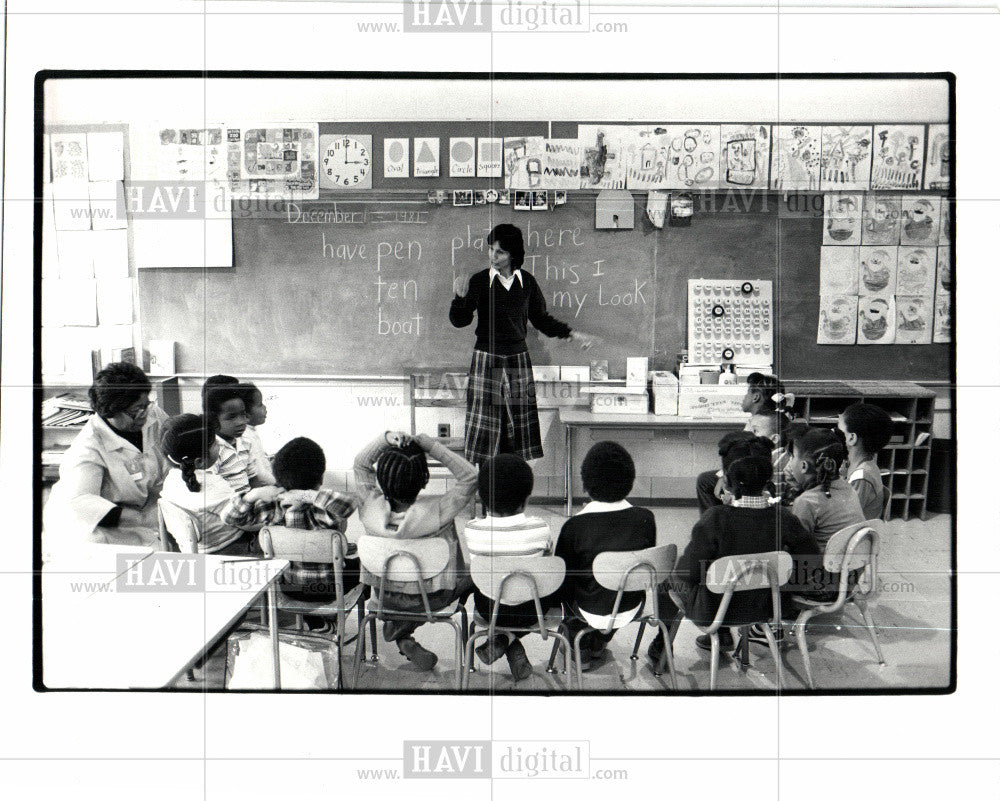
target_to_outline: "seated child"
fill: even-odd
[[[570,641],[588,625],[598,630],[586,633],[580,642],[581,662],[587,666],[601,658],[614,634],[603,634],[610,620],[617,592],[600,586],[593,574],[593,562],[599,553],[641,550],[656,545],[656,527],[653,513],[647,509],[633,506],[625,499],[633,487],[636,468],[630,454],[619,444],[606,440],[594,445],[584,458],[581,469],[584,490],[593,501],[564,523],[554,553],[566,562],[566,576],[562,594],[567,613],[565,623]],[[629,621],[639,614],[644,600],[643,592],[628,592],[623,595],[615,622]]]
[[[881,473],[876,462],[877,455],[888,443],[892,434],[892,417],[880,407],[864,403],[856,403],[846,408],[838,420],[838,429],[844,433],[848,450],[848,459],[846,471],[847,479],[858,495],[866,519],[881,519],[885,500],[884,488]]]
[[[754,372],[747,377],[747,391],[742,401],[742,409],[751,415],[743,430],[770,439],[777,447],[780,437],[780,425],[790,419],[792,413],[790,407],[793,397],[785,394],[783,386],[775,376]],[[721,504],[722,482],[716,471],[706,471],[698,475],[696,482],[696,491],[700,511],[704,512],[708,508]]]
[[[264,404],[261,391],[252,383],[240,384],[243,394],[243,401],[249,420],[248,424],[241,437],[249,447],[250,457],[253,462],[258,476],[264,484],[276,484],[271,463],[264,449],[259,434],[256,429],[266,421],[267,415],[267,408]]]
[[[354,462],[355,478],[361,498],[359,516],[367,534],[395,539],[441,537],[449,543],[451,558],[445,571],[424,583],[432,611],[440,609],[468,595],[470,582],[458,542],[454,519],[476,493],[478,472],[476,467],[435,440],[423,434],[413,437],[401,432],[384,432],[361,450]],[[400,653],[422,670],[432,670],[437,661],[437,656],[417,643],[413,636],[420,622],[386,620],[383,626],[383,637],[388,642],[396,642]],[[423,605],[417,582],[385,582],[381,600],[384,608],[422,613]],[[454,486],[441,497],[417,500],[429,480],[428,454],[448,468],[456,480]],[[381,580],[362,570],[362,581],[377,588]]]
[[[804,420],[793,420],[779,426],[780,433],[778,447],[772,454],[774,492],[773,496],[787,505],[791,505],[792,499],[787,479],[787,467],[792,457],[794,443],[811,428]]]
[[[210,470],[219,458],[219,449],[214,430],[208,425],[202,415],[183,414],[171,418],[166,422],[162,442],[164,454],[173,465],[181,469],[169,471],[164,481],[161,498],[199,517],[201,537],[196,544],[197,552],[233,555],[259,555],[255,537],[222,520],[221,513],[236,497],[235,492],[223,478]],[[187,543],[177,543],[183,548]]]
[[[707,626],[715,619],[722,596],[709,591],[705,583],[705,575],[709,564],[722,557],[783,550],[800,557],[797,561],[803,568],[818,551],[815,540],[788,509],[770,503],[765,488],[772,475],[770,440],[759,437],[735,443],[723,457],[724,481],[730,502],[706,510],[692,529],[691,537],[669,580],[669,587],[683,600],[679,608],[662,587],[658,598],[660,615],[672,632],[677,629],[670,621],[676,621],[681,613],[698,625]],[[772,604],[770,590],[763,589],[734,594],[724,620],[726,626],[737,626],[770,617]],[[663,635],[658,633],[647,653],[654,662],[658,662],[663,652]],[[724,649],[734,645],[730,632],[724,628],[719,631],[720,644]],[[753,626],[750,635],[750,641],[767,642],[762,628]],[[702,635],[695,640],[698,647],[710,650],[710,636]]]
[[[259,476],[247,443],[241,438],[249,422],[243,400],[244,392],[238,384],[219,384],[210,387],[204,394],[205,416],[208,424],[216,430],[220,453],[219,460],[213,469],[227,481],[237,494],[242,495],[252,487],[263,486],[266,482]]]
[[[322,448],[310,439],[299,436],[282,447],[275,456],[274,471],[279,485],[252,489],[241,497],[235,497],[222,513],[223,520],[230,525],[254,531],[268,525],[279,525],[297,529],[345,532],[347,520],[357,507],[356,499],[352,496],[321,487],[327,463]],[[322,603],[334,601],[336,597],[335,574],[332,564],[293,561],[282,580],[282,591],[287,595],[307,601]],[[342,573],[344,593],[357,586],[360,580],[359,560],[346,557]],[[306,616],[310,628],[324,630],[329,628],[323,619],[315,616]],[[317,536],[329,537],[325,532]]]
[[[525,509],[534,484],[532,469],[518,454],[500,454],[481,463],[478,480],[479,492],[487,512],[486,518],[470,520],[463,531],[471,558],[479,556],[538,556],[547,554],[551,549],[551,532],[547,523],[539,517],[526,516]],[[505,654],[515,681],[526,679],[533,671],[519,639],[523,635],[502,633],[477,648],[476,653],[483,662],[490,665]],[[515,606],[501,605],[496,624],[504,627],[532,627],[537,625],[537,613],[533,600]],[[492,601],[475,588],[474,601],[476,610],[481,617],[490,621],[493,609]],[[552,605],[542,600],[542,613]]]

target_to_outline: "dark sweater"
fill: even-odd
[[[519,270],[524,285],[515,278],[508,292],[498,278],[490,285],[489,268],[471,275],[468,292],[465,297],[454,296],[448,317],[455,327],[464,327],[471,324],[474,314],[478,316],[475,349],[498,355],[509,355],[525,352],[527,348],[525,341],[528,320],[542,333],[550,337],[568,338],[571,331],[570,327],[548,314],[544,297],[534,276],[523,269]]]
[[[656,528],[654,514],[649,510],[637,506],[618,511],[580,514],[568,519],[563,526],[554,553],[565,561],[567,574],[563,587],[563,600],[577,605],[591,614],[608,615],[613,611],[616,592],[601,586],[593,576],[593,562],[598,554],[607,551],[619,552],[650,548],[656,544]],[[644,599],[644,592],[630,592],[623,595],[618,611],[626,611],[637,607]]]
[[[711,563],[721,557],[781,550],[804,557],[796,560],[793,578],[812,564],[819,550],[815,540],[788,509],[776,506],[765,509],[753,509],[723,505],[707,509],[692,529],[691,539],[677,563],[670,584],[678,589],[685,584],[696,589],[694,606],[687,610],[687,617],[697,623],[706,625],[714,619],[722,596],[709,591],[704,585],[706,572]],[[769,589],[734,593],[725,618],[727,626],[765,620],[770,617],[772,604]]]

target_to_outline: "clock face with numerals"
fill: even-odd
[[[320,136],[320,187],[328,189],[370,189],[372,185],[372,135],[337,134]]]

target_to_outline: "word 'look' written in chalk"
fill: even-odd
[[[324,258],[334,259],[349,264],[355,261],[375,261],[376,266],[375,277],[377,314],[376,327],[377,333],[382,336],[420,336],[423,317],[420,313],[400,317],[396,308],[403,303],[416,304],[419,296],[418,280],[411,277],[395,280],[387,280],[382,273],[383,267],[403,267],[419,263],[422,256],[422,245],[415,240],[380,241],[374,244],[374,253],[367,243],[344,241],[328,241],[325,230],[321,235],[321,247]]]

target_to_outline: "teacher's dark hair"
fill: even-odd
[[[524,245],[522,232],[516,225],[504,223],[494,227],[487,238],[487,242],[490,246],[495,242],[505,251],[510,254],[512,270],[521,267],[524,261]]]
[[[88,394],[93,410],[103,418],[110,418],[124,411],[151,392],[151,383],[143,371],[133,363],[117,362],[108,365],[97,374],[89,390]]]

